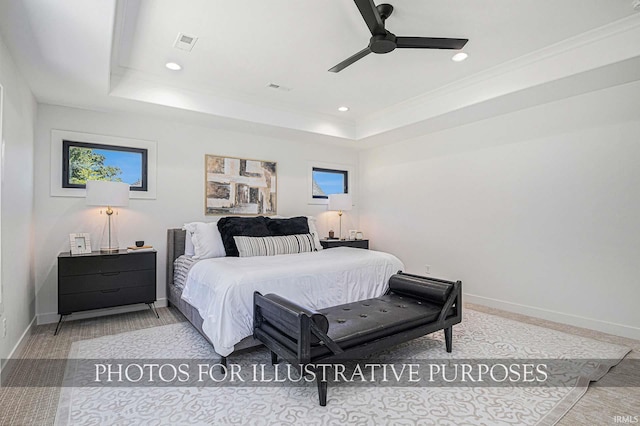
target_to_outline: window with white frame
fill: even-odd
[[[157,184],[157,142],[144,140],[105,135],[76,132],[56,129],[51,129],[50,196],[73,197],[85,197],[85,180],[106,180],[124,182],[130,185],[130,199],[155,199]]]
[[[307,184],[308,190],[308,204],[313,204],[326,205],[330,194],[350,194],[354,195],[356,173],[355,175],[354,166],[348,164],[332,163],[313,161],[308,161],[308,180]]]

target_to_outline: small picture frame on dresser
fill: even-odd
[[[74,233],[69,235],[70,247],[70,251],[72,255],[89,254],[91,253],[90,233]]]

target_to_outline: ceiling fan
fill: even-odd
[[[445,49],[449,49],[458,50],[463,48],[469,39],[443,38],[421,37],[399,37],[385,29],[385,21],[393,13],[393,6],[389,4],[381,4],[377,6],[373,3],[373,0],[354,0],[362,16],[372,35],[368,46],[364,49],[336,65],[327,71],[336,73],[340,71],[371,53],[383,54],[388,53],[397,48]]]

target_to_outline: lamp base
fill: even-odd
[[[109,208],[106,213],[107,219],[104,225],[103,229],[101,242],[100,247],[100,253],[117,253],[119,250],[120,245],[119,245],[117,229],[117,220],[116,222],[117,212],[115,215],[113,210]]]
[[[115,253],[119,251],[119,248],[101,248],[100,251],[102,253]]]

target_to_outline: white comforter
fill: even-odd
[[[258,291],[263,294],[274,293],[311,308],[319,309],[379,296],[387,290],[389,276],[405,268],[401,261],[391,254],[369,250],[342,247],[323,250],[316,252],[274,256],[239,258],[235,257],[213,258],[200,261],[191,268],[181,298],[197,309],[203,319],[203,330],[212,342],[217,353],[225,357],[232,352],[235,344],[253,333],[253,292]]]

